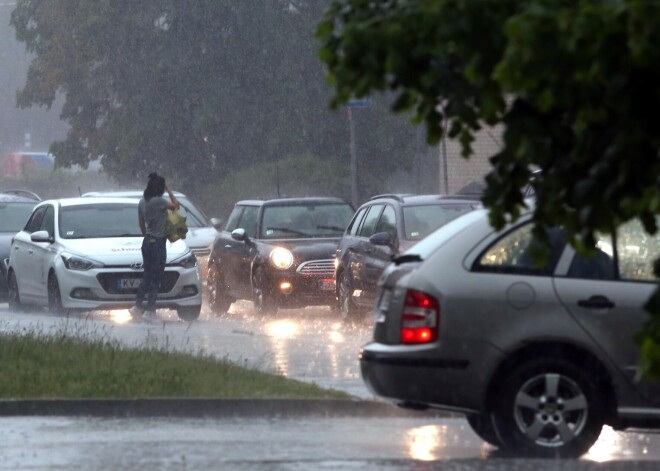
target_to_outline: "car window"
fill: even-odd
[[[597,235],[597,240],[594,254],[584,254],[576,253],[568,270],[567,277],[571,278],[612,280],[616,278],[615,260],[614,262],[612,238],[608,235]]]
[[[451,205],[429,205],[407,206],[403,207],[403,214],[405,237],[408,240],[420,240],[428,235],[436,229],[446,224],[452,220],[472,210],[473,206],[469,204],[453,204]]]
[[[356,235],[360,226],[360,224],[369,207],[365,207],[360,209],[352,220],[346,232],[351,235]]]
[[[180,212],[186,219],[186,223],[189,228],[194,228],[207,227],[211,225],[210,221],[203,211],[199,208],[191,201],[187,197],[181,196],[176,196],[180,204]]]
[[[353,214],[351,206],[345,203],[325,203],[321,204],[315,203],[303,203],[278,206],[264,206],[261,234],[262,238],[271,239],[275,238],[340,237]]]
[[[376,227],[374,233],[384,232],[388,233],[393,241],[397,239],[396,218],[395,210],[391,205],[387,205],[383,211]]]
[[[41,222],[44,216],[46,210],[46,206],[42,206],[35,211],[30,218],[26,225],[25,230],[30,233],[33,233],[39,230],[41,226]]]
[[[384,205],[379,204],[377,205],[372,205],[369,210],[365,217],[361,227],[359,231],[359,235],[363,237],[370,237],[374,232],[375,226],[381,211]]]
[[[70,206],[64,206],[60,209],[59,220],[59,234],[62,239],[69,239],[105,238],[116,237],[142,237],[137,216],[137,205],[122,203],[104,203],[102,204],[90,204]]]
[[[626,280],[653,281],[657,280],[653,273],[653,263],[660,255],[660,235],[650,235],[646,233],[641,223],[637,220],[633,220],[620,227],[617,232],[616,245],[620,277]]]
[[[44,214],[41,225],[40,230],[46,230],[51,237],[54,236],[54,209],[52,206],[48,206]]]
[[[486,250],[476,262],[475,269],[479,271],[484,271],[516,274],[549,275],[553,272],[564,245],[564,238],[563,231],[555,228],[548,231],[548,235],[550,242],[550,253],[543,264],[539,265],[536,255],[543,251],[544,243],[535,238],[532,232],[533,224],[527,223],[514,229],[499,239]]]
[[[247,206],[244,210],[238,223],[239,227],[243,228],[248,236],[253,238],[256,237],[257,229],[257,224],[258,212],[259,208],[255,206]]]
[[[4,232],[8,233],[20,231],[25,225],[36,203],[10,202],[0,202],[0,232]]]
[[[226,231],[230,232],[238,228],[238,224],[241,215],[244,209],[244,206],[235,206],[232,211],[227,221],[225,228]]]

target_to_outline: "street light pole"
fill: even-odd
[[[443,103],[441,102],[437,105],[436,110],[441,114],[441,120],[442,134],[439,149],[439,167],[444,183],[444,193],[445,195],[449,194],[448,183],[448,168],[446,144],[446,136],[447,126],[445,113]],[[441,188],[439,193],[443,193]]]
[[[357,159],[355,137],[355,125],[352,116],[352,111],[351,107],[347,107],[347,111],[349,124],[349,140],[350,162],[351,195],[351,202],[355,208],[358,206],[358,193],[357,170]]]

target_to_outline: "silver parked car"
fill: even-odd
[[[380,278],[376,304],[373,341],[364,346],[359,356],[363,380],[373,392],[405,407],[441,409],[465,413],[473,430],[486,441],[498,447],[544,456],[580,456],[596,442],[604,423],[618,429],[630,427],[660,427],[660,384],[637,379],[639,350],[633,339],[647,318],[643,306],[657,285],[651,266],[660,253],[660,235],[648,236],[637,222],[628,223],[613,234],[601,234],[593,256],[579,255],[565,240],[562,229],[547,230],[551,248],[543,264],[535,254],[542,245],[532,234],[531,213],[498,233],[490,227],[486,210],[475,210],[447,224],[395,259]]]

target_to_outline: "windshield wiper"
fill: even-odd
[[[278,231],[293,234],[304,236],[310,236],[307,233],[293,229],[288,228],[272,227],[268,227],[267,229],[266,227],[266,232],[271,231]]]
[[[341,232],[343,233],[344,229],[343,227],[328,225],[317,225],[316,228],[319,229],[327,229],[336,231]]]
[[[412,254],[405,254],[397,256],[392,258],[392,261],[397,265],[413,262],[419,262],[423,261],[423,260],[419,254],[414,254],[410,253]]]

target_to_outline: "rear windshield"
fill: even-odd
[[[266,239],[291,238],[307,238],[340,237],[355,212],[349,204],[308,204],[277,206],[264,206],[260,237]]]
[[[422,239],[438,228],[461,215],[465,214],[473,209],[472,205],[468,204],[456,204],[454,205],[430,205],[408,206],[403,207],[403,213],[405,236],[406,240],[417,241]]]
[[[137,204],[112,203],[73,206],[63,206],[60,211],[59,232],[61,239],[81,239],[115,237],[143,237],[139,225]]]

